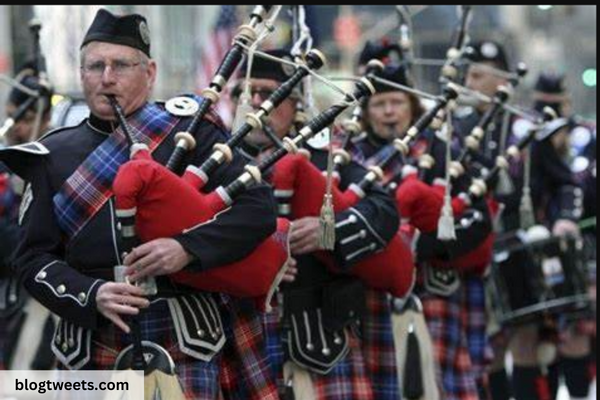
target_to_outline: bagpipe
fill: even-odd
[[[262,179],[262,174],[273,166],[288,153],[295,153],[304,142],[329,125],[354,101],[371,94],[374,90],[369,80],[365,79],[357,83],[356,89],[352,95],[347,95],[344,100],[319,114],[304,127],[294,139],[285,138],[282,146],[264,160],[257,166],[248,165],[245,172],[236,180],[225,187],[220,187],[208,194],[201,193],[195,185],[186,180],[190,175],[185,175],[181,178],[151,159],[149,153],[138,146],[133,146],[133,159],[121,167],[113,186],[118,211],[122,224],[127,224],[127,231],[132,231],[133,224],[143,242],[158,237],[168,237],[200,224],[205,223],[232,205],[236,197]],[[182,271],[171,276],[172,281],[203,290],[221,292],[248,297],[264,296],[280,273],[281,266],[287,257],[287,252],[276,252],[285,257],[274,262],[266,259],[274,254],[263,247],[277,242],[275,237],[265,243],[244,261],[200,273],[195,273]],[[178,214],[177,220],[162,221],[157,218],[166,209],[176,209]],[[196,186],[200,182],[194,174]],[[280,221],[284,224],[289,224],[284,220]]]
[[[448,176],[440,183],[435,181],[431,186],[419,181],[415,172],[408,172],[404,178],[407,182],[397,190],[396,194],[401,214],[410,220],[412,225],[418,228],[421,232],[428,233],[438,230],[438,237],[446,239],[455,239],[452,227],[454,217],[460,217],[473,203],[469,196],[463,193],[453,197],[445,203],[443,198],[452,196],[445,191],[450,191],[452,186],[465,174],[472,159],[478,154],[482,142],[489,127],[503,109],[513,92],[527,72],[527,67],[521,63],[518,67],[515,75],[508,86],[500,86],[491,102],[489,107],[464,141],[465,146],[458,156],[456,160],[447,159]],[[492,256],[495,234],[492,230],[481,243],[470,252],[451,261],[453,269],[465,270],[469,269],[484,270]],[[419,162],[419,167],[422,175],[432,169],[436,160],[426,154]],[[489,196],[486,200],[491,218],[495,218],[499,210],[499,204]],[[451,146],[451,138],[447,138],[448,146]],[[447,222],[444,222],[444,206],[446,214]],[[439,264],[447,265],[447,261]],[[449,234],[442,232],[450,230]]]
[[[541,127],[556,117],[548,108],[543,117],[536,121],[537,125],[518,143],[510,147],[502,154],[498,156],[494,167],[484,175],[470,177],[467,181],[467,190],[452,199],[452,208],[455,216],[460,216],[469,207],[477,202],[485,201],[492,216],[498,215],[499,205],[490,192],[490,187],[497,179],[500,173],[507,170],[511,163],[519,159],[522,152],[532,143]],[[405,178],[404,184],[400,186],[396,194],[401,213],[410,220],[411,224],[423,232],[434,232],[438,227],[437,222],[441,212],[432,211],[443,209],[444,186],[438,185],[428,185],[420,181],[414,172]],[[478,246],[468,253],[451,261],[451,267],[460,270],[483,270],[492,257],[496,234],[492,231]],[[459,165],[461,172],[468,169],[467,159],[463,159]],[[438,266],[448,266],[446,261],[431,263]]]
[[[470,23],[472,18],[473,6],[461,6],[460,20],[455,32],[452,45],[448,50],[446,56],[446,61],[441,71],[441,81],[454,82],[459,78],[460,65],[461,61],[466,54],[466,46],[470,39],[468,33]]]
[[[116,200],[117,214],[127,226],[135,225],[135,229],[141,241],[145,242],[162,237],[171,237],[208,222],[230,207],[235,197],[233,191],[220,188],[209,194],[201,192],[213,172],[223,163],[233,158],[233,148],[253,129],[260,127],[264,119],[291,94],[294,88],[311,70],[320,68],[324,63],[324,56],[315,50],[306,55],[306,61],[298,67],[294,74],[265,100],[257,113],[247,115],[247,122],[234,133],[227,143],[215,145],[213,154],[198,168],[190,165],[181,178],[172,171],[179,168],[186,150],[196,146],[190,133],[181,133],[175,136],[178,144],[166,168],[154,161],[146,149],[134,145],[132,149],[132,160],[121,167],[113,185]],[[240,297],[268,297],[269,301],[282,277],[288,257],[287,238],[291,225],[286,219],[279,219],[276,232],[245,258],[237,262],[204,272],[194,272],[182,271],[170,276],[171,281],[205,291],[225,293]],[[166,213],[177,217],[166,220],[157,217],[165,214],[169,209],[177,213]],[[119,114],[119,107],[115,103],[115,111]],[[247,166],[248,170],[254,171],[253,167]],[[238,190],[235,195],[242,193]]]
[[[258,168],[262,171],[273,168],[271,182],[279,195],[283,192],[291,195],[286,198],[292,200],[291,207],[292,212],[288,214],[295,219],[310,216],[319,216],[322,210],[324,196],[327,199],[327,181],[320,170],[315,167],[301,150],[301,146],[309,139],[332,123],[354,100],[359,101],[375,92],[370,80],[371,76],[368,76],[357,82],[354,95],[347,95],[343,101],[331,107],[311,121],[294,138],[284,137],[283,145],[261,162]],[[388,292],[397,297],[405,296],[412,286],[414,279],[414,269],[410,249],[397,236],[384,250],[360,261],[352,267],[350,274],[357,277],[369,287]],[[365,184],[360,193],[351,188],[342,193],[337,187],[331,187],[331,205],[334,212],[342,211],[350,207],[363,197],[367,188]],[[336,272],[341,271],[329,254],[322,252],[317,255],[327,266]],[[253,179],[250,171],[238,181],[238,185],[244,185],[244,180]]]
[[[289,215],[295,219],[310,216],[318,216],[322,205],[327,186],[326,178],[303,154],[287,155],[275,166],[272,181],[279,198],[289,203]],[[412,285],[414,277],[414,265],[410,248],[397,234],[384,250],[369,256],[354,265],[351,273],[373,288],[389,292],[397,297],[405,296]],[[361,181],[350,185],[344,192],[336,186],[332,187],[332,201],[334,210],[338,212],[348,209],[362,199],[373,185],[383,178],[383,171],[394,158],[408,153],[410,142],[415,138],[436,119],[439,111],[446,106],[449,101],[459,95],[451,87],[447,87],[444,94],[438,98],[435,106],[409,129],[405,137],[395,141],[395,152],[380,165],[371,167]],[[339,149],[334,154],[335,165],[340,166],[350,161],[350,157],[344,149]],[[337,269],[332,259],[324,253],[319,257],[335,270]],[[354,113],[354,123],[358,124],[358,114]],[[372,63],[374,69],[376,64]]]
[[[551,122],[557,118],[556,112],[548,106],[543,111],[543,116],[535,118],[534,126],[530,128],[523,138],[517,143],[507,148],[505,152],[496,158],[494,167],[488,172],[477,177],[472,178],[468,191],[469,198],[474,199],[481,198],[490,192],[490,185],[498,176],[501,171],[508,169],[510,163],[516,161],[521,157],[521,153],[536,140],[537,135]]]
[[[508,169],[511,162],[518,160],[523,150],[531,144],[542,127],[557,116],[549,107],[545,112],[543,117],[538,119],[535,126],[516,144],[511,146],[502,154],[497,157],[495,166],[484,175],[470,177],[467,191],[458,195],[452,199],[452,207],[455,215],[459,216],[471,205],[480,201],[486,201],[492,215],[497,214],[499,206],[497,202],[490,197],[490,191],[491,183],[495,181],[502,170]],[[444,188],[439,185],[430,186],[418,180],[413,172],[410,177],[405,178],[405,183],[398,188],[397,195],[398,203],[403,216],[408,216],[412,224],[424,232],[432,232],[438,227],[436,222],[441,214],[431,211],[442,209]],[[452,267],[460,269],[482,268],[486,266],[480,264],[488,262],[492,255],[495,236],[492,232],[479,246],[469,253],[457,259],[452,261]],[[467,170],[466,158],[460,162],[460,170]]]
[[[495,120],[504,107],[513,95],[515,89],[528,72],[528,68],[524,63],[520,63],[517,68],[515,75],[507,86],[499,86],[494,96],[491,100],[491,104],[482,116],[476,125],[465,139],[465,147],[457,159],[449,165],[451,178],[456,180],[462,176],[465,172],[464,166],[469,164],[473,156],[479,152],[481,144],[490,126]]]
[[[214,104],[218,102],[228,82],[237,68],[243,60],[245,47],[252,45],[258,38],[257,28],[265,19],[273,6],[267,5],[258,5],[252,10],[249,23],[239,27],[234,39],[231,47],[224,57],[213,78],[208,87],[202,90],[201,94],[205,99],[200,105],[192,120],[188,129],[189,132],[194,132],[200,123]],[[185,145],[183,141],[178,141],[179,148],[183,147],[183,150],[174,152],[169,164],[174,164],[178,160],[175,158],[185,153]]]

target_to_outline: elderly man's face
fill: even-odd
[[[295,102],[288,97],[282,104],[270,113],[269,124],[278,137],[282,138],[288,135],[292,128],[296,111]],[[252,105],[254,109],[258,109],[262,102],[282,84],[274,80],[266,79],[251,79],[252,93]],[[247,142],[258,147],[264,147],[272,144],[271,140],[261,131],[252,131],[247,138]]]
[[[493,97],[495,94],[499,86],[509,84],[506,78],[499,76],[483,66],[477,65],[473,65],[468,70],[466,78],[466,86],[470,89],[481,93],[489,97]],[[486,65],[491,67],[495,66],[491,63],[483,63]],[[485,109],[486,107],[482,105],[479,109]]]
[[[107,120],[115,120],[114,112],[106,96],[114,95],[127,115],[139,109],[149,98],[156,78],[156,66],[155,62],[146,58],[139,50],[126,46],[101,42],[92,42],[83,49],[81,71],[81,78],[84,94],[91,111],[97,117]]]

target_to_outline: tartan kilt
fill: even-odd
[[[392,320],[392,309],[390,299],[386,293],[367,290],[367,313],[362,321],[362,348],[368,375],[372,383],[374,396],[378,400],[397,400],[401,398],[400,387],[397,370]]]
[[[368,374],[359,339],[351,333],[350,338],[350,351],[347,357],[343,360],[327,375],[311,374],[316,394],[316,400],[376,400]],[[280,322],[280,311],[276,307],[273,312],[264,315],[263,320],[267,342],[267,351],[270,365],[277,379],[278,386],[283,391],[284,386],[283,374],[286,357],[282,339],[283,335]]]
[[[227,342],[224,349],[221,365],[221,374],[220,378],[223,400],[279,400],[278,391],[274,376],[268,362],[262,319],[252,300],[246,300],[230,299],[225,307],[226,311],[223,320]]]
[[[218,355],[209,363],[194,359],[180,351],[174,326],[167,302],[163,300],[158,300],[142,313],[140,320],[142,339],[157,343],[167,350],[175,363],[178,377],[187,399],[208,400],[215,400],[219,398],[219,367],[221,355]],[[120,350],[131,344],[131,338],[129,334],[125,334],[117,327],[111,324],[92,333],[92,350],[91,361],[83,368],[94,370],[112,370]]]
[[[436,359],[440,369],[440,381],[442,385],[444,400],[479,400],[478,386],[485,387],[487,380],[486,370],[492,359],[492,352],[487,335],[487,322],[484,280],[480,277],[474,276],[466,276],[461,279],[461,286],[455,293],[448,297],[442,297],[426,292],[421,286],[418,293],[424,307],[424,312],[433,342]]]

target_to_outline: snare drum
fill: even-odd
[[[518,231],[500,236],[496,242],[493,263],[488,284],[492,302],[493,316],[502,327],[519,325],[539,321],[548,316],[565,315],[574,315],[588,311],[590,304],[587,288],[587,271],[582,240],[571,237],[552,237],[528,242],[526,232]]]

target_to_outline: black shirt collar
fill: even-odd
[[[109,135],[113,133],[117,126],[116,122],[109,121],[101,119],[91,113],[87,123],[95,130],[101,133]]]
[[[392,141],[382,138],[377,135],[371,130],[369,129],[367,133],[367,139],[370,144],[377,149],[383,148],[385,146],[391,143]]]

